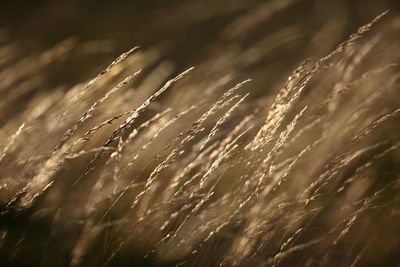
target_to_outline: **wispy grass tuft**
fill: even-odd
[[[38,92],[28,81],[35,79],[35,73],[45,73],[44,65],[54,63],[59,55],[67,56],[81,44],[75,39],[70,39],[41,54],[38,59],[28,58],[9,64],[0,84],[0,113],[6,115],[18,110],[10,119],[2,119],[0,136],[4,141],[0,151],[1,226],[0,231],[1,264],[60,266],[297,266],[327,265],[340,266],[394,265],[399,263],[400,183],[400,151],[399,38],[392,35],[400,30],[399,18],[384,18],[387,12],[382,13],[341,42],[330,39],[331,52],[306,55],[299,53],[281,73],[281,55],[298,44],[288,44],[285,33],[298,31],[292,24],[267,40],[277,40],[278,59],[272,64],[275,70],[265,62],[274,59],[274,53],[263,54],[264,37],[239,46],[241,36],[262,26],[275,15],[302,1],[270,1],[241,13],[221,31],[221,38],[232,44],[198,61],[198,66],[181,71],[162,56],[162,48],[139,50],[135,47],[122,54],[93,78],[68,88],[51,88]],[[306,47],[322,36],[318,30],[303,43]],[[0,51],[10,51],[10,44],[1,43]],[[38,75],[38,84],[46,84],[45,76]],[[294,40],[307,39],[298,32]],[[29,99],[20,97],[34,91]]]

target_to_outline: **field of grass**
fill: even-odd
[[[352,9],[342,1],[327,1],[328,6],[312,1],[281,0],[222,3],[218,4],[195,0],[177,4],[170,18],[167,6],[157,9],[142,6],[144,16],[132,19],[140,30],[140,18],[144,21],[137,38],[144,38],[143,43],[135,43],[123,52],[115,41],[108,39],[84,40],[73,35],[45,49],[30,51],[13,28],[0,28],[0,198],[0,266],[400,266],[400,17],[396,12],[368,9],[369,20],[352,19]],[[176,24],[176,32],[156,33],[154,38],[145,38],[147,30],[162,29],[163,24],[172,29]],[[109,61],[118,49],[120,55]],[[192,26],[186,28],[179,21]]]

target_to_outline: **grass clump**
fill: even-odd
[[[80,46],[78,41],[66,41],[38,57],[7,64],[0,83],[0,112],[5,116],[15,110],[15,115],[1,121],[1,138],[5,141],[0,149],[1,179],[1,263],[18,265],[71,266],[295,266],[331,265],[338,266],[394,265],[399,263],[399,185],[400,129],[398,125],[400,111],[398,38],[386,39],[399,30],[399,18],[384,19],[385,12],[365,25],[325,55],[299,62],[285,81],[277,81],[272,85],[280,90],[265,88],[257,80],[265,81],[261,74],[250,79],[241,77],[264,59],[263,39],[244,49],[228,48],[216,58],[211,57],[194,67],[178,72],[153,49],[133,48],[119,57],[92,79],[68,88],[54,88],[42,91],[37,88],[45,83],[44,68],[56,58]],[[224,31],[226,38],[235,38],[248,28],[257,27],[266,17],[252,18],[246,13],[231,24],[243,21],[242,26]],[[265,8],[269,17],[297,1],[285,1],[278,5],[272,0]],[[269,39],[284,42],[285,31],[298,31],[290,26]]]

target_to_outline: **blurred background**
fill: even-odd
[[[268,56],[256,66],[256,73],[250,69],[254,76],[259,72],[264,73],[265,61],[275,61],[274,55],[281,62],[275,62],[274,69],[279,73],[298,59],[303,59],[311,55],[316,57],[332,48],[360,26],[387,9],[394,15],[400,10],[400,3],[396,0],[300,0],[286,1],[232,0],[212,1],[208,0],[172,1],[153,0],[139,1],[75,0],[37,0],[33,1],[3,0],[1,6],[0,27],[4,36],[18,43],[19,55],[24,56],[43,51],[70,37],[76,38],[78,42],[87,42],[95,40],[102,40],[101,46],[96,48],[100,52],[76,53],[70,56],[61,64],[52,70],[51,77],[54,81],[74,84],[98,72],[111,60],[122,52],[136,45],[146,48],[156,46],[162,53],[160,60],[168,58],[180,69],[202,62],[206,58],[212,57],[234,46],[238,50],[245,49],[260,39],[278,32],[287,27],[288,31],[281,36],[278,51],[272,55],[267,52]],[[266,40],[265,46],[273,40]],[[90,42],[85,49],[90,50]],[[314,35],[320,31],[319,37]],[[313,46],[309,43],[319,44]],[[261,69],[260,63],[264,65]]]

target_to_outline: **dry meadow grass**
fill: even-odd
[[[8,39],[5,31],[1,32],[0,119],[0,194],[1,210],[0,241],[1,264],[20,266],[353,266],[398,266],[400,259],[400,80],[398,63],[400,58],[400,17],[384,13],[359,28],[345,40],[334,34],[342,21],[329,21],[307,40],[310,58],[295,57],[290,64],[279,62],[280,54],[291,53],[302,40],[302,28],[291,24],[258,39],[246,46],[237,46],[234,41],[297,1],[271,1],[258,5],[256,10],[236,16],[221,34],[230,44],[211,47],[209,56],[192,67],[177,69],[169,60],[160,60],[162,53],[155,47],[135,47],[119,56],[94,78],[71,86],[60,86],[44,90],[47,81],[46,70],[61,59],[80,52],[101,47],[101,43],[83,44],[71,37],[39,55],[19,58],[15,43]],[[274,62],[265,68],[263,61]]]

